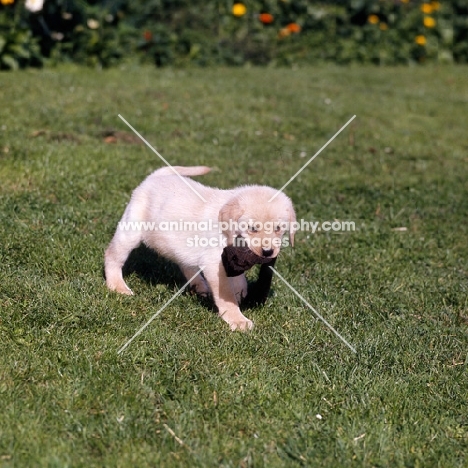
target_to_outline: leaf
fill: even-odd
[[[0,53],[2,52],[7,42],[5,38],[2,36],[0,36]]]
[[[2,63],[12,70],[17,70],[19,69],[19,65],[18,63],[12,56],[8,55],[5,55],[1,57],[1,59]]]
[[[14,53],[15,55],[16,56],[20,58],[28,59],[30,58],[30,54],[28,50],[23,47],[23,46],[19,44],[15,44],[10,47],[10,51]]]

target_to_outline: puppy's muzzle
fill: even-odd
[[[265,257],[270,257],[273,253],[273,249],[262,249],[262,255]]]

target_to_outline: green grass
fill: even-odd
[[[356,466],[465,466],[468,449],[467,367],[468,291],[468,86],[466,68],[352,68],[161,70],[128,67],[101,72],[75,68],[2,74],[0,93],[0,415],[0,466],[94,467],[165,466],[209,467]],[[130,298],[108,293],[103,280],[103,254],[133,188],[161,162],[146,146],[123,142],[105,143],[101,134],[107,130],[130,131],[118,117],[119,112],[174,165],[207,164],[219,170],[203,177],[203,183],[226,188],[246,183],[263,183],[280,188],[354,113],[358,118],[286,189],[300,218],[311,220],[354,220],[356,232],[297,234],[296,247],[283,250],[276,269],[358,350],[355,355],[276,277],[267,306],[245,311],[257,326],[250,334],[231,333],[206,302],[184,293],[149,326],[120,356],[116,352],[184,283],[176,268],[142,252],[128,281],[136,295]]]

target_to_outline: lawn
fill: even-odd
[[[467,67],[243,69],[159,70],[129,65],[103,72],[71,67],[0,74],[0,331],[0,465],[7,467],[145,467],[230,467],[465,466],[468,453],[468,90]],[[295,247],[283,249],[275,268],[358,352],[354,353],[276,276],[267,305],[244,311],[257,325],[251,333],[232,333],[208,302],[183,292],[121,355],[116,353],[185,283],[177,268],[142,248],[133,255],[126,279],[136,296],[122,297],[106,290],[103,275],[103,254],[132,191],[144,177],[163,163],[133,135],[117,114],[129,121],[172,165],[212,165],[216,170],[198,180],[222,189],[246,183],[261,183],[280,188],[353,114],[358,117],[284,190],[294,202],[298,218],[321,221],[354,220],[355,232],[297,232]]]

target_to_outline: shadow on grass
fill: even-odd
[[[186,280],[176,264],[173,263],[160,256],[153,250],[142,244],[137,248],[132,251],[124,265],[123,272],[124,277],[134,274],[149,285],[154,286],[158,284],[164,284],[171,287],[175,282],[180,289],[185,284]]]
[[[169,288],[176,284],[179,289],[186,283],[186,279],[176,264],[160,256],[153,250],[143,244],[133,250],[124,265],[123,270],[123,274],[124,278],[133,274],[135,275],[150,286],[154,286],[158,284],[164,284]],[[248,310],[263,306],[261,301],[255,299],[259,285],[257,280],[254,281],[248,280],[248,295],[241,305],[241,310]],[[198,296],[187,287],[185,294],[191,294],[197,296],[198,301],[205,307],[214,312],[218,311],[211,297],[206,297]],[[271,296],[272,292],[271,290],[267,296]]]

